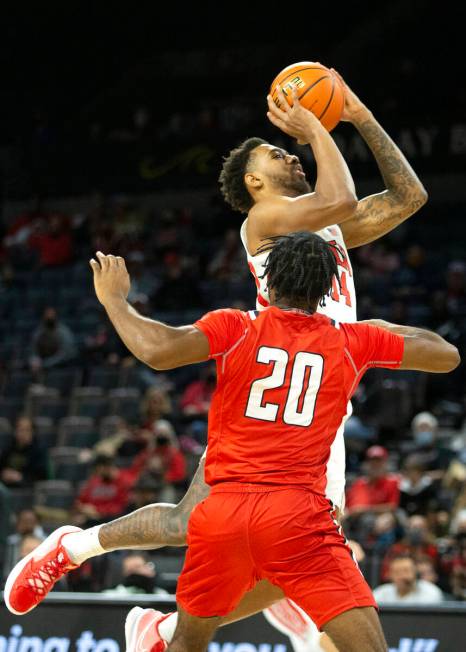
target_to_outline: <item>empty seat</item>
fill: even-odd
[[[30,385],[33,384],[34,380],[32,373],[29,371],[19,370],[11,373],[5,381],[2,393],[6,396],[11,397],[23,398],[26,394]]]
[[[40,417],[47,417],[56,422],[67,414],[68,410],[68,400],[62,397],[50,395],[48,393],[42,396],[36,396],[30,401],[28,401],[28,406],[27,410],[29,415],[33,418]]]
[[[94,367],[90,369],[88,380],[89,385],[99,387],[108,390],[116,388],[119,383],[119,367]]]
[[[49,455],[51,470],[55,480],[66,480],[75,483],[86,478],[89,471],[89,465],[86,463],[80,463],[80,457],[81,449],[74,447],[65,446],[67,447],[57,447],[50,450]]]
[[[9,495],[12,512],[18,514],[21,510],[28,509],[32,509],[34,504],[34,492],[32,488],[9,488]]]
[[[75,492],[71,482],[67,480],[48,480],[35,483],[34,488],[34,502],[39,506],[69,510],[74,502]]]
[[[108,402],[105,396],[102,388],[96,387],[81,387],[74,390],[72,396],[69,415],[72,416],[86,416],[98,420],[104,416],[105,416],[108,411]]]
[[[120,415],[126,420],[131,423],[135,423],[139,421],[140,409],[140,391],[136,388],[127,387],[129,388],[119,388],[112,390],[110,390],[108,394],[110,411],[114,414]]]
[[[48,449],[57,445],[57,429],[52,418],[45,416],[38,416],[34,418],[34,429],[38,440],[43,447]]]
[[[70,368],[68,369],[51,369],[46,371],[43,382],[45,386],[57,389],[62,396],[66,396],[70,394],[76,386],[80,383],[82,376],[82,369]]]
[[[68,416],[60,421],[58,432],[58,446],[72,446],[82,448],[90,448],[98,441],[98,433],[96,429],[94,419],[88,416]]]
[[[7,418],[10,422],[14,422],[19,415],[25,410],[25,402],[21,399],[14,398],[0,397],[0,417]]]

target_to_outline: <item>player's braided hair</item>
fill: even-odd
[[[276,301],[284,299],[291,303],[291,307],[304,305],[313,310],[317,300],[321,306],[325,305],[325,297],[331,289],[334,276],[340,286],[340,281],[335,254],[336,246],[327,242],[315,233],[305,232],[296,232],[288,235],[270,237],[258,250],[257,254],[269,251],[262,278],[266,277],[268,287],[274,289]]]
[[[253,137],[242,142],[239,146],[234,149],[225,157],[219,179],[221,193],[226,201],[235,210],[245,213],[247,213],[252,206],[254,202],[244,182],[244,176],[248,168],[251,151],[262,144],[267,144],[267,141],[257,137]]]

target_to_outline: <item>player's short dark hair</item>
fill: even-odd
[[[243,213],[248,213],[254,202],[244,182],[244,176],[248,168],[251,156],[251,152],[260,145],[267,144],[267,141],[257,137],[247,139],[229,153],[224,159],[219,179],[221,193],[226,201],[233,209]]]
[[[276,301],[284,299],[290,303],[290,307],[306,305],[310,309],[314,309],[316,301],[325,306],[325,297],[331,289],[333,278],[340,282],[335,253],[336,246],[327,242],[315,233],[307,232],[297,232],[286,235],[270,237],[259,249],[258,253],[269,251],[263,274],[267,279],[267,286],[274,289]]]

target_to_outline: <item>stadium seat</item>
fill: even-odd
[[[38,417],[48,417],[54,421],[64,417],[67,413],[68,407],[68,403],[67,399],[61,398],[57,389],[41,387],[39,388],[30,388],[26,402],[26,408],[27,414],[33,418]]]
[[[73,486],[71,482],[67,480],[47,480],[35,483],[34,488],[34,501],[38,506],[59,509],[70,509],[74,501],[75,494]]]
[[[94,419],[86,416],[69,416],[62,419],[59,424],[58,431],[58,437],[57,442],[59,447],[73,446],[81,448],[90,448],[98,441],[98,433],[96,429]]]
[[[66,480],[74,483],[86,479],[90,466],[86,463],[81,463],[79,459],[81,451],[81,449],[76,447],[65,446],[53,448],[49,452],[49,457],[52,474],[55,480]]]
[[[105,416],[108,411],[108,402],[103,392],[102,388],[96,387],[82,387],[78,388],[75,388],[72,394],[69,416],[87,416],[97,420]]]
[[[67,369],[50,369],[44,374],[43,381],[45,386],[57,389],[63,397],[70,394],[75,387],[80,383],[82,376],[82,370],[74,367]]]
[[[38,440],[43,447],[47,449],[54,447],[57,443],[57,429],[52,419],[47,416],[39,416],[34,418],[34,429]]]
[[[2,394],[9,397],[23,398],[26,394],[29,387],[34,381],[33,374],[29,371],[20,370],[14,371],[5,379],[2,389]]]
[[[108,393],[110,413],[120,415],[130,423],[134,423],[138,422],[140,413],[140,391],[136,388],[129,387],[127,388],[119,388],[111,390]]]
[[[18,514],[22,510],[27,509],[31,509],[33,505],[34,501],[34,493],[32,488],[9,488],[9,495],[11,503],[11,508],[13,513]]]
[[[113,389],[117,387],[119,382],[119,369],[116,367],[106,367],[98,366],[90,369],[89,375],[87,381],[89,385],[107,390]]]
[[[7,418],[12,424],[16,419],[25,409],[25,403],[22,399],[14,398],[0,397],[0,417]]]

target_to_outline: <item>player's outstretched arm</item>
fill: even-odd
[[[457,348],[436,333],[420,328],[393,324],[380,320],[368,320],[363,323],[379,327],[404,337],[404,350],[402,363],[399,369],[421,371],[435,373],[447,373],[455,369],[460,363],[461,359]]]
[[[351,122],[359,132],[374,155],[386,187],[386,191],[366,197],[359,201],[354,216],[341,226],[346,246],[350,248],[359,246],[380,238],[416,212],[426,203],[428,196],[423,185],[401,151],[377,121],[369,110],[345,83],[341,77],[336,73],[345,87],[345,106],[342,120]]]
[[[127,347],[135,357],[154,369],[164,370],[207,360],[209,355],[209,343],[207,337],[199,330],[193,326],[173,327],[142,316],[127,302],[130,285],[130,278],[123,258],[96,252],[97,260],[91,259],[90,264],[93,271],[95,291],[98,299],[105,309],[116,330]]]
[[[346,163],[334,140],[315,115],[300,105],[296,89],[294,86],[292,92],[293,105],[289,106],[281,90],[277,92],[284,110],[279,109],[268,95],[268,117],[271,122],[285,133],[297,139],[298,143],[311,145],[317,167],[317,178],[314,192],[301,195],[297,197],[279,197],[272,207],[267,201],[260,204],[257,208],[271,217],[267,221],[267,235],[272,235],[299,230],[317,231],[324,227],[350,219],[357,207],[357,199],[353,179]]]

